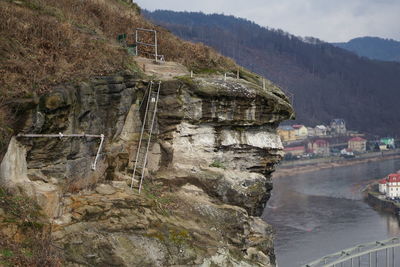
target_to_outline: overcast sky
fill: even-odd
[[[226,15],[233,15],[251,20],[263,26],[281,29],[295,35],[302,36],[312,36],[330,42],[338,42],[347,41],[355,37],[368,36],[376,36],[400,40],[400,0],[203,0],[199,1],[181,0],[137,0],[136,2],[143,8],[151,10],[162,9],[181,11],[201,11],[205,13],[223,13]]]

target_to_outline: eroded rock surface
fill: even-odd
[[[60,221],[59,230],[55,232],[55,238],[64,245],[68,266],[80,265],[85,266],[147,266],[196,265],[209,266],[213,263],[225,262],[224,266],[252,266],[254,259],[264,261],[263,266],[269,266],[269,254],[272,250],[271,229],[258,218],[249,217],[244,209],[213,200],[201,189],[190,184],[185,185],[175,192],[166,192],[162,185],[158,184],[158,188],[140,195],[133,193],[128,186],[117,185],[115,193],[106,195],[91,191],[87,191],[79,195],[64,198],[64,221]],[[153,195],[150,199],[148,193]]]
[[[105,134],[106,142],[96,169],[91,168],[98,146],[98,140],[89,138],[47,138],[29,139],[21,137],[13,140],[0,170],[2,183],[16,188],[22,179],[34,189],[26,192],[37,199],[56,226],[54,234],[59,246],[63,247],[67,266],[168,266],[175,265],[214,266],[275,266],[272,229],[258,217],[262,212],[271,190],[271,175],[275,165],[282,157],[282,145],[275,131],[280,122],[293,116],[291,105],[279,89],[271,84],[264,89],[243,80],[208,78],[191,79],[186,77],[162,82],[156,133],[152,139],[143,192],[139,196],[136,183],[130,188],[133,168],[143,116],[142,99],[149,82],[140,80],[134,75],[119,75],[111,77],[103,77],[75,86],[59,86],[50,94],[42,96],[35,110],[29,110],[23,133],[72,133]],[[37,183],[56,189],[51,193],[34,190]],[[20,163],[12,172],[10,162],[16,156]],[[50,206],[45,206],[46,199]]]
[[[270,177],[275,165],[282,157],[282,144],[276,132],[276,128],[279,122],[292,116],[292,110],[288,101],[277,88],[272,87],[265,90],[250,83],[233,79],[223,81],[216,79],[201,79],[186,80],[183,84],[176,81],[164,83],[162,93],[166,96],[161,99],[159,119],[160,129],[160,143],[164,151],[161,159],[162,165],[177,170],[171,175],[160,173],[158,177],[184,182],[188,179],[200,186],[211,195],[216,196],[224,202],[245,208],[252,215],[261,215],[272,188]]]

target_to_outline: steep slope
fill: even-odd
[[[372,59],[387,61],[395,61],[400,62],[400,42],[390,39],[384,39],[377,37],[359,37],[351,40],[345,43],[332,43],[333,45],[350,51],[355,53],[360,56],[366,57]]]
[[[396,63],[375,61],[360,57],[350,52],[312,38],[302,39],[281,31],[265,28],[249,21],[231,16],[165,11],[157,11],[144,14],[156,23],[166,27],[179,36],[187,40],[204,43],[213,47],[223,54],[232,57],[240,64],[256,72],[261,74],[295,95],[294,104],[298,121],[310,125],[329,123],[331,119],[338,117],[345,118],[350,129],[358,130],[382,135],[389,134],[397,135],[400,131],[400,122],[398,118],[397,106],[400,95],[400,64]]]
[[[15,118],[23,108],[33,101],[37,95],[48,91],[54,85],[69,81],[82,81],[94,75],[104,75],[123,70],[139,71],[134,60],[128,54],[127,50],[120,45],[116,40],[118,34],[128,33],[132,34],[136,27],[156,28],[159,34],[160,53],[164,55],[167,60],[173,60],[181,63],[193,69],[209,69],[224,70],[236,68],[233,61],[218,54],[211,48],[183,41],[164,29],[156,27],[142,17],[138,6],[126,0],[93,0],[85,1],[65,0],[61,1],[55,0],[7,0],[0,2],[0,141],[0,155],[4,153],[4,149],[9,137],[18,125]]]
[[[10,45],[3,39],[1,44],[4,68],[0,77],[8,84],[3,89],[4,98],[3,110],[14,116],[4,116],[3,124],[10,128],[11,140],[0,138],[8,148],[0,164],[0,265],[21,266],[256,266],[275,267],[272,228],[260,218],[272,189],[271,175],[282,156],[282,144],[276,130],[279,123],[294,116],[291,104],[280,88],[268,81],[260,86],[260,77],[244,69],[236,76],[238,65],[206,46],[182,41],[158,26],[161,48],[166,57],[176,61],[163,63],[130,55],[116,40],[114,33],[140,26],[155,27],[138,15],[138,7],[129,1],[105,0],[74,1],[70,0],[39,0],[34,1],[2,1],[0,5],[6,26],[1,28],[16,45]],[[16,31],[11,31],[11,23],[15,23]]]

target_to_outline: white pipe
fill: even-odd
[[[96,156],[94,161],[92,165],[92,170],[96,170],[96,167],[99,156],[102,148],[105,136],[102,133],[101,135],[101,140]]]
[[[103,135],[104,134],[100,135],[82,134],[64,134],[61,133],[57,134],[18,134],[17,137],[36,138],[53,138],[72,137],[79,137],[96,138],[101,138]]]
[[[138,54],[138,31],[136,28],[135,33],[135,37],[136,47],[135,48],[136,52],[136,56],[140,56]]]
[[[96,167],[99,156],[102,149],[105,137],[104,134],[99,135],[83,134],[64,134],[60,132],[61,133],[55,134],[18,134],[17,137],[32,138],[59,138],[61,139],[65,137],[72,137],[91,138],[100,138],[101,140],[94,162],[92,164],[92,170],[96,170]]]
[[[147,29],[141,28],[135,28],[138,30],[152,32],[156,32],[156,30]]]
[[[157,33],[158,32],[154,31],[155,37],[155,59],[157,63],[158,60],[158,44],[157,37]]]

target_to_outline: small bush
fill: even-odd
[[[208,165],[211,167],[220,168],[225,169],[225,168],[224,164],[220,161],[219,160],[215,160],[212,164]]]
[[[45,219],[38,205],[31,199],[23,195],[14,195],[5,189],[0,187],[0,208],[5,212],[0,218],[0,227],[8,227],[12,225],[16,226],[17,232],[13,234],[4,234],[8,231],[0,231],[0,266],[23,266],[36,267],[47,266],[52,267],[61,266],[62,260],[61,256],[58,250],[53,244],[51,233],[51,226],[43,223]]]
[[[9,192],[4,188],[0,187],[0,207],[10,216],[19,220],[23,223],[36,222],[43,218],[43,215],[40,208],[35,201],[26,196],[22,195],[14,195]]]
[[[58,251],[52,243],[51,234],[45,232],[39,233],[34,231],[30,231],[25,233],[26,238],[22,242],[18,242],[7,236],[0,234],[0,266],[15,266],[38,267],[46,266],[47,267],[57,267],[62,266],[62,259]]]

